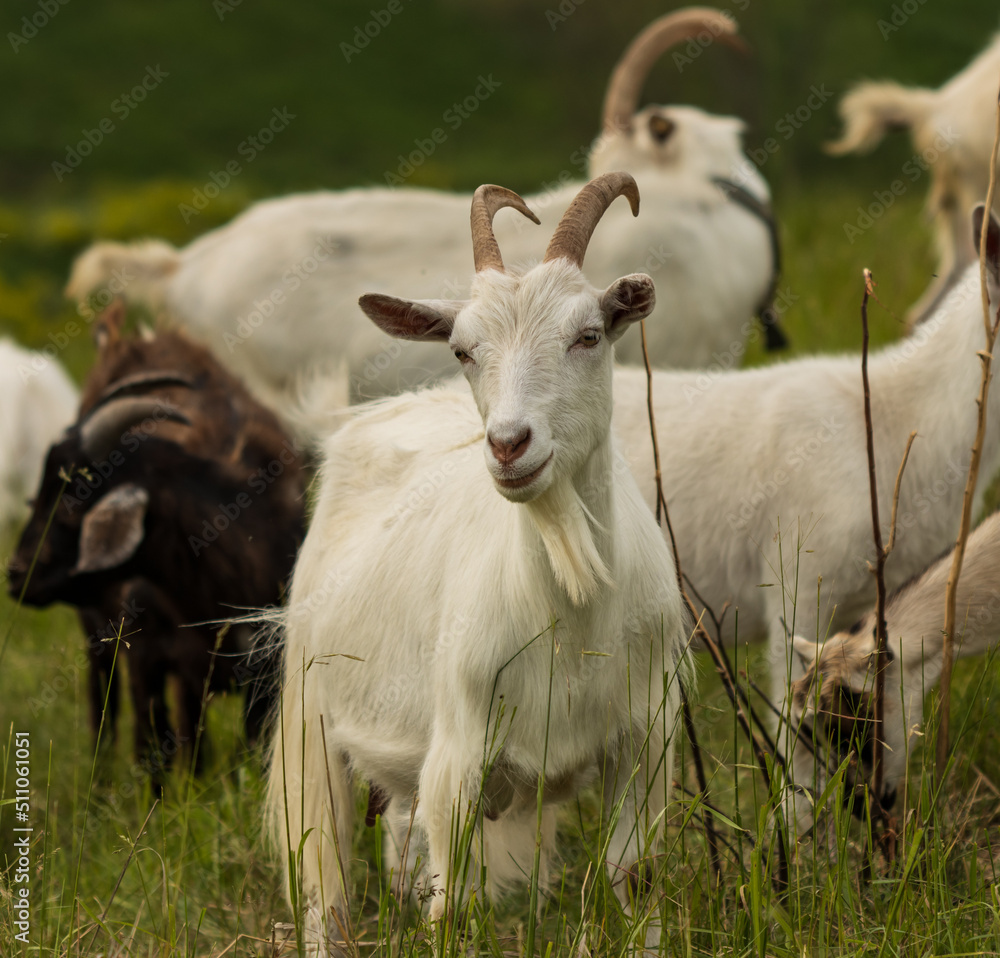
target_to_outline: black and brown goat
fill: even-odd
[[[203,705],[209,692],[246,685],[245,722],[248,739],[255,740],[275,697],[276,652],[250,657],[250,627],[220,623],[247,610],[279,603],[304,533],[303,480],[300,454],[278,422],[208,351],[175,331],[148,337],[121,335],[122,309],[113,305],[95,328],[99,355],[84,387],[78,421],[50,448],[32,514],[9,565],[10,594],[38,607],[59,601],[78,607],[88,637],[90,718],[96,733],[106,698],[112,736],[118,699],[111,667],[116,644],[126,663],[135,715],[137,757],[156,775],[180,745],[190,747],[197,739]],[[172,673],[180,686],[177,735],[169,727],[165,686]],[[107,641],[120,633],[123,642]]]

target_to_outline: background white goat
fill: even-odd
[[[480,415],[465,392],[444,387],[365,407],[328,440],[315,516],[295,570],[287,615],[283,705],[270,776],[268,804],[272,830],[287,855],[305,835],[301,870],[309,936],[322,936],[330,908],[344,921],[346,894],[341,878],[352,835],[352,776],[369,780],[397,814],[418,798],[417,828],[427,836],[433,919],[445,913],[445,891],[456,885],[454,836],[481,795],[488,880],[494,888],[532,873],[538,778],[544,775],[549,802],[569,798],[599,767],[612,830],[607,855],[610,875],[623,906],[643,901],[638,868],[659,828],[672,766],[672,735],[684,638],[681,605],[669,551],[610,437],[613,342],[655,305],[651,278],[632,273],[599,292],[579,269],[593,228],[614,197],[625,194],[636,211],[639,193],[628,174],[609,174],[584,187],[556,230],[542,263],[522,275],[505,272],[490,221],[503,205],[531,215],[518,195],[497,187],[481,187],[472,201],[476,275],[469,302],[412,301],[374,294],[361,299],[368,316],[393,335],[447,342],[462,364]],[[550,812],[543,826],[547,851],[555,828]]]
[[[653,391],[664,488],[685,576],[717,615],[731,604],[723,626],[726,641],[752,642],[768,636],[775,702],[784,701],[788,679],[802,675],[784,628],[814,640],[851,623],[871,605],[874,584],[867,563],[873,556],[869,485],[859,356],[804,358],[771,367],[723,373],[654,372]],[[976,401],[984,336],[978,264],[972,266],[944,299],[939,309],[907,338],[872,355],[868,363],[883,539],[887,539],[894,481],[910,431],[918,432],[901,485],[897,539],[885,576],[891,589],[908,580],[954,543],[976,422]],[[644,371],[625,368],[616,372],[614,425],[635,476],[652,506],[655,492]],[[988,426],[974,511],[980,509],[987,480],[1000,465],[1000,390],[993,389],[989,398]],[[1000,231],[991,217],[987,254],[991,308],[997,308]],[[981,224],[981,207],[973,218],[976,236]]]
[[[883,807],[891,807],[905,778],[912,738],[919,733],[924,698],[940,679],[943,657],[944,595],[952,561],[951,552],[889,597],[885,607],[890,660],[886,669],[882,735],[886,748],[883,752]],[[839,764],[851,748],[860,755],[860,769],[850,772],[849,781],[860,786],[871,779],[870,748],[873,732],[873,701],[875,666],[875,615],[874,608],[849,628],[820,643],[796,637],[794,646],[807,664],[805,675],[794,684],[792,696],[792,725],[814,722],[819,743],[830,745]],[[970,534],[957,592],[955,657],[982,655],[995,645],[1000,635],[1000,514],[994,513]],[[812,769],[812,759],[800,745],[795,758],[807,775]]]
[[[422,189],[371,188],[297,195],[258,203],[229,223],[179,250],[157,240],[134,244],[96,243],[75,262],[66,293],[82,302],[123,274],[128,280],[122,295],[164,313],[206,341],[261,397],[287,413],[303,373],[322,362],[328,371],[346,367],[354,399],[398,391],[450,370],[450,356],[436,344],[400,345],[367,322],[355,307],[359,294],[372,290],[434,298],[465,295],[468,273],[466,237],[469,196]],[[605,99],[604,132],[591,151],[590,176],[621,168],[635,174],[647,214],[637,230],[624,210],[612,210],[591,251],[589,273],[602,285],[638,268],[653,272],[661,292],[659,314],[672,320],[651,325],[649,349],[655,363],[696,368],[745,341],[752,315],[767,306],[775,277],[777,253],[767,185],[755,170],[749,176],[741,142],[742,120],[710,115],[692,107],[652,107],[636,112],[643,81],[657,58],[672,45],[698,35],[728,41],[737,28],[732,19],[710,8],[677,11],[653,23],[635,39],[616,68]],[[582,184],[570,183],[529,200],[549,230]],[[524,223],[500,220],[496,232],[513,263],[534,255],[534,240],[522,231]],[[642,354],[637,344],[622,347],[622,357],[637,362]],[[711,267],[720,260],[730,265],[722,277]],[[781,344],[777,327],[767,327],[770,341]]]
[[[4,399],[0,407],[0,530],[18,523],[27,516],[26,497],[35,493],[48,448],[76,417],[78,392],[61,365],[57,361],[38,352],[26,350],[8,339],[0,339],[0,380],[4,385]]]
[[[966,225],[974,207],[985,199],[988,185],[1000,73],[1000,35],[972,63],[937,90],[905,86],[889,81],[860,83],[845,95],[838,107],[846,127],[841,138],[827,148],[836,155],[873,150],[888,129],[908,128],[920,160],[910,160],[903,170],[908,180],[930,166],[933,173],[927,211],[934,218],[939,261],[935,277],[908,314],[910,325],[921,322],[938,306],[940,299],[977,256]]]

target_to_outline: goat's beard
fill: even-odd
[[[600,585],[612,585],[611,575],[595,541],[595,531],[603,538],[606,534],[578,494],[571,481],[562,477],[555,481],[540,495],[523,505],[542,539],[556,580],[567,593],[574,605],[581,605],[591,598]]]

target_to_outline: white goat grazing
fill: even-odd
[[[26,350],[7,339],[0,339],[0,382],[4,383],[5,398],[0,409],[0,532],[6,526],[15,525],[27,517],[26,498],[37,488],[48,448],[76,417],[78,393],[61,365],[55,360],[40,353]]]
[[[325,371],[346,368],[355,400],[398,391],[450,371],[450,356],[437,344],[399,344],[368,323],[355,307],[358,296],[367,290],[430,297],[465,295],[468,272],[466,241],[468,196],[421,189],[367,188],[296,195],[260,203],[179,251],[159,241],[128,245],[98,242],[76,259],[66,291],[84,307],[88,297],[117,278],[127,300],[142,301],[203,339],[266,400],[285,413],[297,403],[296,389],[305,372],[323,363]],[[691,107],[651,107],[635,112],[644,79],[657,57],[673,44],[698,35],[729,41],[737,26],[731,18],[705,7],[668,13],[638,36],[620,61],[606,95],[604,133],[591,151],[590,175],[626,168],[638,180],[647,214],[637,230],[624,210],[612,209],[589,254],[589,274],[601,285],[638,268],[655,273],[664,315],[672,322],[652,325],[649,352],[657,365],[698,367],[744,343],[754,311],[767,309],[777,267],[777,248],[767,185],[758,174],[746,178],[740,120],[710,115]],[[582,184],[561,179],[559,188],[528,199],[550,230]],[[499,218],[497,234],[512,263],[534,255],[534,243],[521,224]],[[730,265],[725,274],[704,282],[720,260]],[[642,357],[637,343],[621,355],[633,362]],[[780,345],[780,332],[768,325],[769,342]]]
[[[662,478],[683,571],[701,598],[720,616],[728,603],[739,610],[724,616],[726,641],[754,642],[768,635],[775,702],[784,702],[789,680],[802,674],[784,630],[816,639],[855,620],[871,603],[874,583],[867,564],[874,554],[859,356],[805,358],[770,367],[708,375],[689,372],[653,372],[653,394],[659,449],[679,452],[662,458]],[[936,312],[909,337],[870,356],[869,373],[881,521],[886,542],[895,478],[910,431],[918,431],[901,484],[897,538],[885,575],[892,589],[919,572],[954,542],[976,423],[976,401],[984,336],[978,265],[973,265]],[[626,368],[616,372],[614,427],[640,486],[652,506],[655,491],[644,371]],[[990,394],[982,476],[991,476],[1000,465],[1000,388]],[[991,308],[997,308],[1000,233],[992,217],[987,252]],[[973,506],[980,509],[985,478]]]
[[[433,919],[445,914],[445,895],[462,894],[453,841],[473,815],[484,812],[481,855],[493,888],[532,873],[538,778],[550,802],[572,797],[597,765],[613,830],[607,853],[609,872],[623,905],[643,901],[642,863],[661,821],[672,762],[671,738],[678,699],[676,674],[683,658],[683,615],[669,551],[610,437],[613,342],[655,305],[653,283],[645,274],[626,275],[602,292],[590,286],[580,269],[590,235],[608,204],[624,193],[637,211],[638,193],[630,175],[605,174],[581,190],[553,236],[543,262],[521,275],[505,272],[490,222],[504,205],[532,215],[518,195],[491,185],[476,190],[472,216],[476,275],[468,302],[408,301],[374,293],[361,298],[366,314],[392,335],[448,342],[468,378],[479,414],[465,392],[443,387],[363,407],[328,441],[315,514],[296,567],[286,616],[283,700],[267,795],[271,829],[287,855],[304,841],[300,876],[310,940],[329,941],[336,923],[347,925],[343,875],[352,835],[352,777],[367,779],[389,804],[389,817],[406,820],[416,798],[416,827],[427,839]],[[545,850],[552,844],[554,820],[549,809],[543,824]]]
[[[952,561],[951,552],[888,598],[885,609],[890,660],[886,668],[883,720],[883,807],[891,807],[904,780],[911,741],[919,732],[924,698],[940,677],[943,661],[944,596]],[[871,755],[875,653],[875,615],[874,608],[850,627],[820,644],[796,637],[794,646],[808,664],[804,677],[794,684],[792,698],[792,725],[813,723],[819,743],[829,745],[840,763],[851,749],[859,754],[862,776],[855,767],[849,770],[849,783],[860,785],[871,780]],[[1000,636],[1000,514],[994,512],[969,537],[957,593],[955,657],[982,655],[994,646]],[[800,748],[796,758],[811,770],[813,760]]]
[[[844,96],[839,107],[845,126],[843,136],[827,148],[836,155],[873,150],[888,129],[909,128],[917,154],[902,167],[907,182],[914,182],[929,166],[933,172],[927,210],[934,220],[939,261],[935,277],[907,315],[911,326],[922,321],[936,309],[942,296],[961,276],[976,256],[966,227],[973,208],[985,199],[988,185],[1000,70],[1000,35],[972,63],[937,90],[903,86],[893,82],[861,82]]]

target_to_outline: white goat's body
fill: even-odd
[[[125,298],[143,301],[200,337],[241,377],[286,414],[296,405],[299,382],[313,370],[347,370],[353,398],[370,398],[412,387],[452,369],[451,356],[437,344],[401,343],[376,330],[357,309],[358,295],[371,290],[429,298],[453,298],[468,293],[469,255],[467,240],[469,196],[429,190],[372,188],[298,195],[257,203],[230,223],[203,236],[175,254],[173,265],[165,265],[163,244],[129,247],[98,243],[77,260],[67,291],[79,300],[106,284],[115,271],[137,278],[122,291]],[[730,199],[711,178],[732,178],[765,204],[770,193],[757,173],[747,181],[739,120],[711,116],[691,107],[663,108],[677,122],[676,151],[658,168],[639,162],[635,175],[643,196],[644,218],[637,228],[625,210],[610,209],[588,253],[588,272],[599,285],[640,269],[652,275],[660,291],[660,307],[651,328],[650,356],[660,366],[701,367],[721,356],[740,355],[754,316],[770,288],[773,265],[769,230],[764,221]],[[537,260],[543,231],[507,215],[496,223],[497,237],[514,264]],[[548,231],[582,184],[575,182],[528,199]],[[627,361],[641,359],[638,343],[622,347]],[[609,147],[598,154],[600,165],[621,158]],[[722,277],[713,267],[720,261],[730,265]],[[141,266],[144,254],[156,260],[147,270]]]
[[[505,272],[491,223],[504,206],[532,215],[519,196],[494,185],[479,188],[471,206],[476,275],[467,302],[419,301],[367,293],[359,305],[379,327],[399,337],[447,341],[473,392],[444,387],[363,407],[327,441],[315,516],[297,563],[285,623],[285,683],[268,796],[270,827],[288,855],[303,842],[302,885],[309,938],[330,940],[332,913],[343,924],[347,896],[340,870],[351,834],[351,777],[365,778],[387,802],[392,865],[398,868],[408,811],[417,800],[415,848],[425,844],[431,919],[439,918],[462,897],[473,873],[456,842],[469,841],[493,888],[532,874],[539,781],[549,804],[567,799],[600,770],[609,831],[608,868],[620,902],[646,924],[640,873],[661,826],[672,764],[672,743],[685,636],[682,606],[669,551],[610,435],[613,343],[656,304],[652,280],[643,274],[625,275],[600,292],[579,271],[593,229],[616,196],[625,195],[636,213],[639,194],[630,175],[618,173],[599,178],[581,190],[555,231],[542,263],[521,274]],[[541,819],[542,882],[554,836],[552,810]],[[659,940],[658,919],[641,932],[648,944]]]
[[[890,806],[906,774],[907,761],[915,736],[921,735],[924,699],[940,678],[943,662],[943,633],[946,585],[954,558],[951,551],[920,575],[889,596],[885,608],[890,657],[885,673],[883,781],[885,803]],[[819,648],[795,641],[809,662],[805,676],[797,683],[793,695],[793,721],[815,715],[818,701],[823,715],[844,716],[846,726],[830,743],[847,748],[851,739],[845,732],[854,726],[860,732],[872,719],[875,666],[875,611],[871,610],[848,630],[832,636]],[[1000,513],[994,513],[972,532],[968,540],[956,598],[955,658],[982,655],[995,646],[1000,636]],[[811,758],[801,753],[795,757],[802,764],[811,767]],[[814,681],[818,670],[822,682]],[[840,689],[848,693],[841,701]]]
[[[972,208],[985,200],[990,172],[990,159],[995,129],[997,90],[1000,79],[1000,35],[963,70],[936,90],[903,86],[890,82],[862,82],[846,94],[839,108],[846,127],[842,138],[830,148],[833,153],[866,152],[874,148],[888,128],[908,126],[920,161],[910,162],[903,172],[909,182],[929,165],[933,173],[928,201],[928,211],[935,220],[939,262],[930,286],[909,312],[910,323],[920,322],[933,311],[944,292],[955,282],[977,255],[967,226]]]
[[[0,528],[20,521],[28,515],[25,500],[37,487],[48,448],[76,417],[78,392],[61,366],[55,361],[39,353],[26,350],[5,339],[0,339],[0,382],[5,383],[5,396],[0,413]]]
[[[528,813],[528,836],[534,835],[535,779],[541,774],[573,795],[601,759],[657,712],[670,733],[678,689],[673,678],[665,707],[661,682],[647,677],[676,673],[681,625],[677,590],[671,590],[669,554],[623,464],[619,467],[613,515],[604,517],[615,536],[605,547],[616,582],[602,587],[582,606],[575,605],[555,579],[546,548],[526,509],[495,494],[482,462],[483,425],[466,393],[441,390],[390,400],[364,411],[328,440],[320,494],[310,532],[299,558],[287,616],[286,641],[285,727],[299,728],[303,662],[308,663],[304,699],[311,715],[324,715],[328,753],[347,755],[354,775],[374,783],[406,813],[419,792],[418,827],[431,806],[425,783],[439,776],[448,796],[457,797],[460,783],[481,783],[484,758],[495,759],[499,745],[522,785],[505,817],[485,824],[484,841],[509,818]],[[306,782],[294,780],[302,759],[296,734],[286,738],[282,756],[287,780],[273,779],[271,786],[295,796],[304,788],[306,828],[321,821],[328,802],[323,761],[315,758],[320,736],[315,717],[306,721]],[[508,848],[502,842],[497,856],[486,861],[495,886],[530,874],[531,859],[507,860]],[[312,867],[315,841],[308,842],[304,878],[313,891],[323,887]],[[327,835],[323,874],[336,876],[336,859]],[[326,878],[326,904],[339,903]],[[550,680],[553,633],[558,644]],[[293,844],[301,824],[292,818]],[[289,802],[289,813],[297,817],[297,800]],[[664,574],[650,575],[652,559]],[[663,781],[647,783],[664,792]]]
[[[685,575],[718,615],[728,603],[726,639],[749,643],[768,636],[776,702],[784,699],[788,677],[800,674],[781,620],[798,634],[813,639],[848,624],[870,606],[874,587],[867,563],[874,555],[859,356],[803,359],[764,368],[714,375],[679,372],[654,372],[653,393],[665,493]],[[908,338],[869,357],[880,516],[885,540],[891,515],[893,486],[910,430],[918,432],[902,481],[896,546],[885,570],[890,589],[913,576],[954,541],[976,422],[976,399],[984,334],[977,267],[972,267],[932,317]],[[655,494],[643,371],[622,369],[615,376],[615,427],[632,469],[650,505]],[[983,454],[983,475],[989,477],[1000,462],[1000,390],[990,398],[989,429]],[[974,508],[982,501],[983,480]]]

